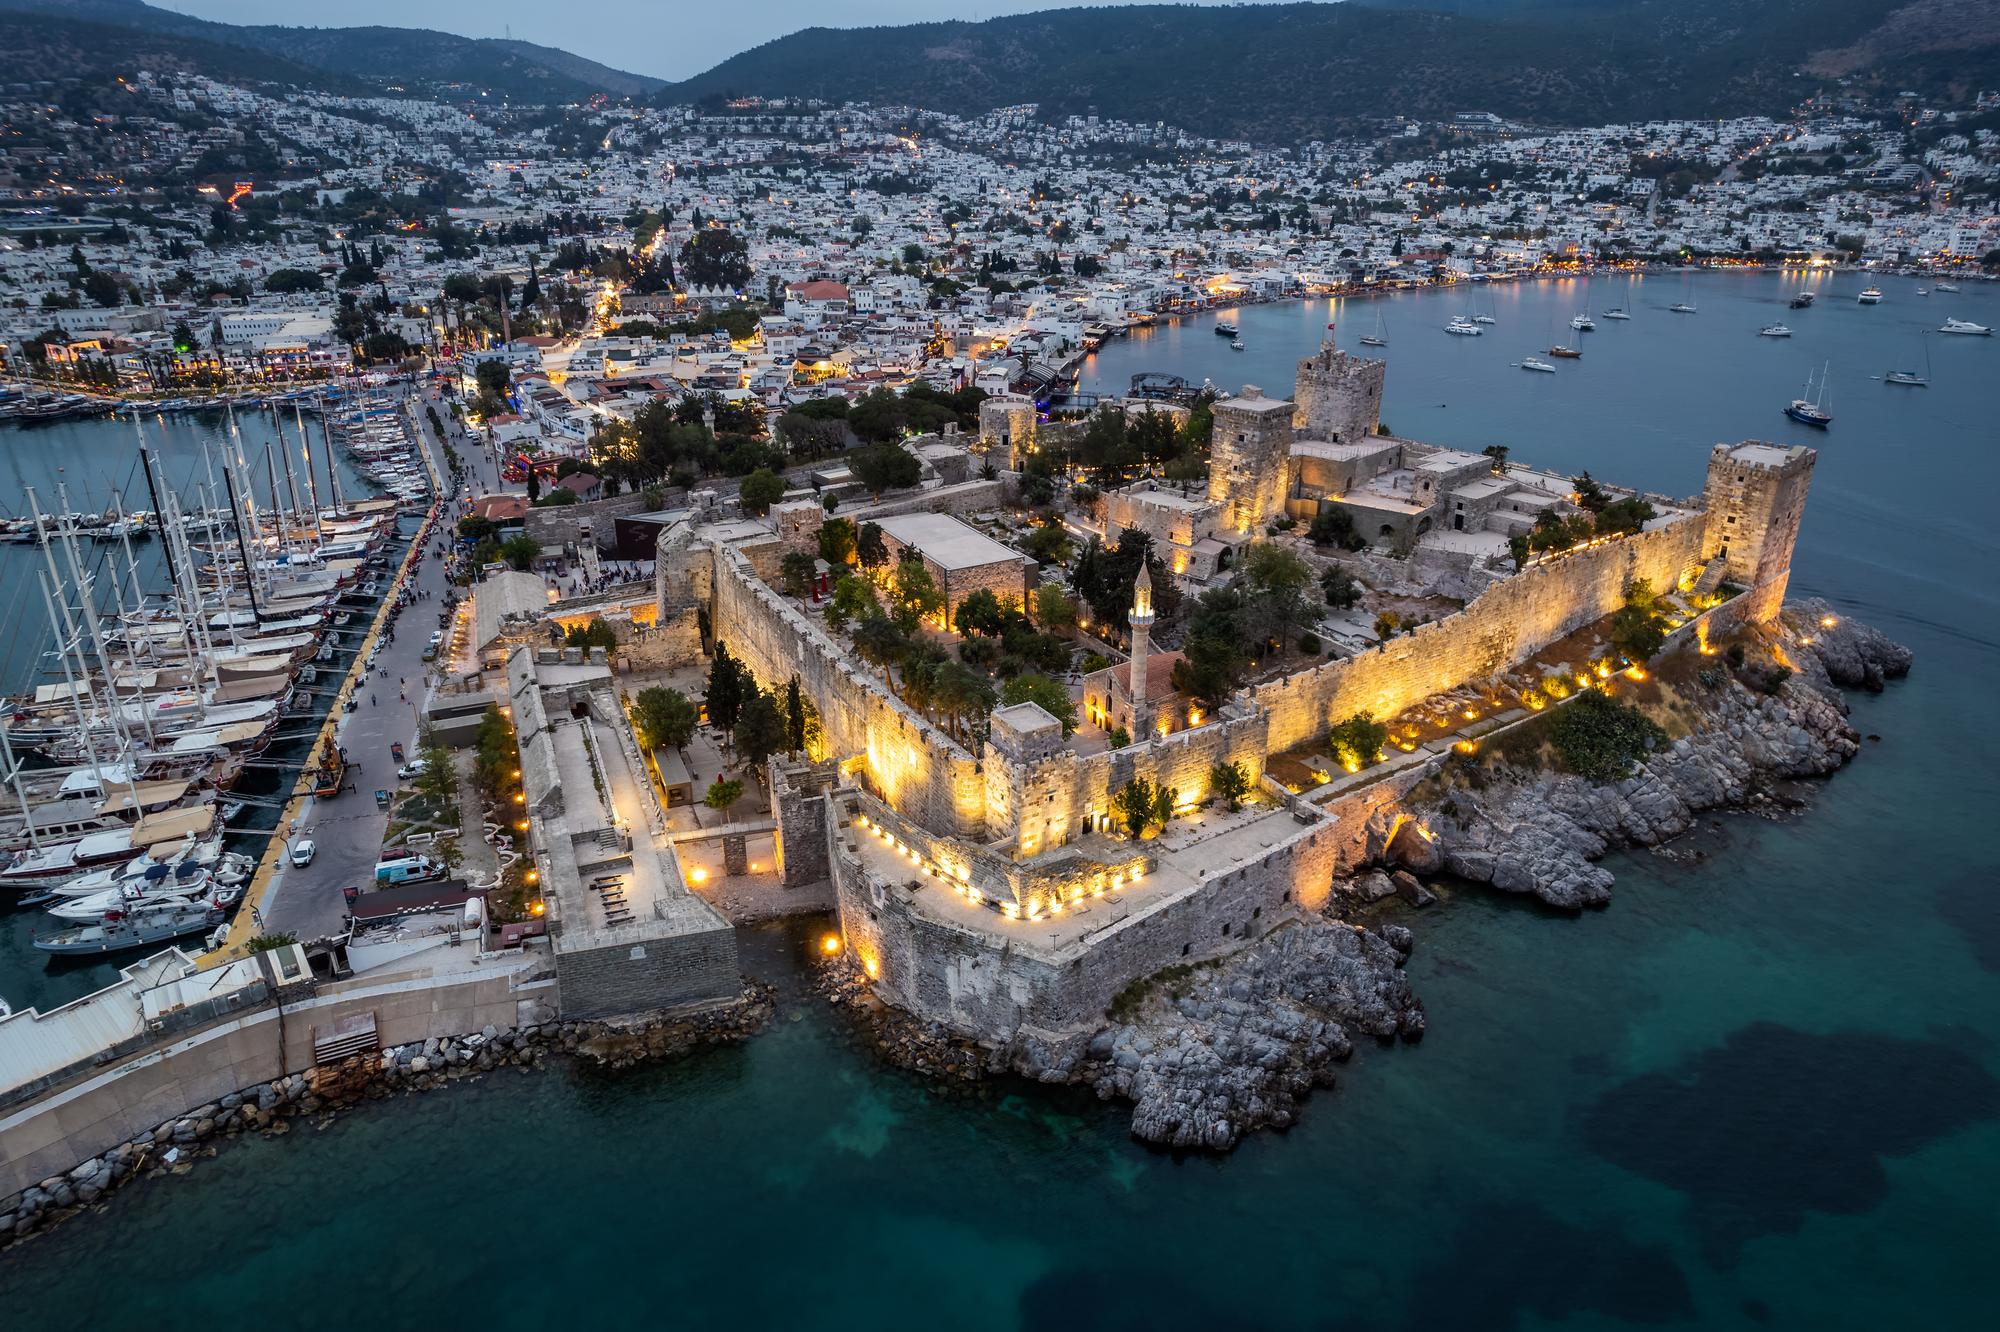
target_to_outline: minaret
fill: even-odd
[[[1129,618],[1132,633],[1130,669],[1129,675],[1132,737],[1136,740],[1144,738],[1150,731],[1152,720],[1147,687],[1147,671],[1150,648],[1150,630],[1155,620],[1152,598],[1152,585],[1147,562],[1142,556],[1134,586],[1134,599]]]

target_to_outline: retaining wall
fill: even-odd
[[[346,1017],[374,1012],[381,1045],[389,1046],[520,1024],[523,1003],[553,1003],[554,992],[539,959],[531,965],[516,957],[473,972],[442,977],[408,976],[352,981],[324,987],[312,999],[270,1007],[229,1018],[74,1081],[0,1118],[0,1197],[6,1197],[192,1109],[247,1086],[313,1068],[313,1027],[329,1028]]]

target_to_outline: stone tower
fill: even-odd
[[[1722,559],[1727,580],[1746,589],[1742,618],[1756,622],[1770,621],[1780,611],[1789,577],[1792,556],[1817,454],[1809,447],[1748,441],[1734,445],[1718,444],[1712,449],[1704,494],[1706,509],[1703,549],[1704,562]]]
[[[1135,580],[1134,598],[1129,617],[1132,635],[1129,678],[1132,717],[1130,733],[1134,738],[1142,738],[1150,732],[1152,719],[1149,703],[1147,674],[1150,651],[1150,631],[1155,621],[1152,597],[1152,584],[1146,559],[1141,559]]]
[[[985,399],[979,406],[979,450],[986,453],[999,452],[1004,456],[1008,470],[1019,470],[1022,461],[1036,443],[1038,421],[1034,400],[1023,395],[999,394]]]
[[[1253,533],[1282,513],[1288,480],[1293,429],[1293,402],[1270,399],[1256,386],[1246,385],[1239,395],[1215,403],[1208,499],[1223,505],[1225,526],[1234,532]]]
[[[1387,362],[1363,358],[1335,349],[1331,325],[1319,351],[1299,361],[1294,392],[1293,428],[1299,437],[1339,442],[1359,442],[1374,434],[1379,425]]]

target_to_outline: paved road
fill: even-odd
[[[373,791],[397,786],[390,746],[400,741],[413,756],[419,708],[426,692],[426,664],[421,660],[442,605],[446,582],[438,532],[432,534],[428,547],[413,570],[412,586],[429,596],[390,616],[377,657],[376,666],[358,692],[359,707],[341,719],[336,735],[355,767],[349,767],[356,790],[331,799],[307,798],[296,837],[311,837],[317,845],[317,857],[308,868],[283,867],[271,883],[262,929],[267,932],[289,932],[305,941],[340,932],[345,912],[344,886],[369,886],[387,825],[387,814],[376,807]],[[443,476],[442,456],[432,439],[418,402],[419,432]],[[458,507],[453,500],[447,510],[448,520]]]

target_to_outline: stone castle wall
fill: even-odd
[[[817,701],[830,753],[839,761],[865,754],[871,785],[893,808],[933,829],[969,837],[985,834],[985,786],[973,757],[934,725],[890,694],[882,680],[831,638],[821,624],[758,578],[747,557],[732,547],[716,547],[713,556],[713,628],[716,638],[746,663],[765,687],[780,685],[797,673],[804,691]]]
[[[590,521],[593,541],[601,550],[609,551],[615,544],[615,519],[647,511],[648,506],[643,492],[634,492],[592,502],[529,508],[523,517],[523,532],[544,546],[571,544],[577,541],[584,521]]]
[[[1105,926],[1060,949],[1037,948],[1030,923],[997,920],[991,929],[961,925],[925,910],[925,894],[946,891],[925,880],[913,890],[903,876],[892,883],[874,875],[840,843],[835,853],[835,880],[843,934],[890,1004],[987,1041],[1002,1042],[1029,1028],[1039,1033],[1082,1034],[1095,1028],[1120,989],[1165,967],[1230,952],[1298,912],[1326,902],[1344,831],[1333,819],[1316,818],[1251,862],[1234,863],[1180,892],[1155,900],[1104,898],[1094,909],[1105,912]]]
[[[1282,752],[1313,737],[1334,723],[1363,710],[1382,720],[1430,696],[1504,671],[1554,641],[1614,611],[1623,603],[1625,586],[1635,578],[1647,578],[1657,590],[1670,587],[1702,556],[1703,516],[1694,513],[1630,537],[1577,550],[1533,566],[1485,591],[1463,610],[1358,655],[1256,686],[1251,692],[1256,704],[1269,715],[1268,752]]]

